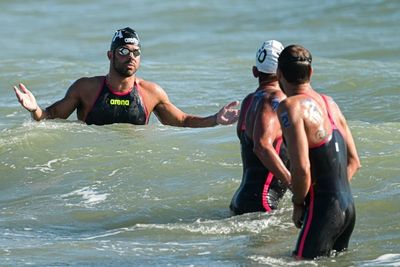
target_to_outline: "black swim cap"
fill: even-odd
[[[140,42],[139,37],[136,32],[132,29],[128,27],[125,27],[127,28],[117,30],[113,36],[110,48],[111,52],[117,48],[126,44],[131,44],[136,45],[140,47]]]

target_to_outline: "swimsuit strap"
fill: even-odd
[[[330,105],[329,107],[327,96],[323,94],[320,94],[323,99],[324,100],[328,115],[328,117],[330,121],[333,128],[333,129],[337,129],[336,125],[331,115]]]
[[[136,80],[135,78],[134,84],[134,88],[137,90],[138,94],[139,97],[144,109],[146,118],[146,124],[148,123],[150,115],[144,102],[143,95],[142,97],[142,92],[139,85],[136,81]]]
[[[242,108],[245,113],[242,122],[240,129],[243,131],[247,130],[246,129],[246,121],[247,113],[250,107],[254,100],[254,95],[253,93],[245,104],[246,105]]]

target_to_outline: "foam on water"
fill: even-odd
[[[383,255],[382,255],[373,260],[365,261],[362,262],[360,266],[365,267],[378,267],[382,266],[392,267],[396,267],[400,266],[400,254],[385,254]]]
[[[178,224],[180,223],[164,224],[138,224],[133,227],[132,230],[141,229],[159,229],[178,232],[185,231],[192,233],[199,233],[205,235],[210,234],[225,235],[247,233],[257,234],[272,228],[277,229],[287,229],[292,227],[291,223],[282,222],[282,219],[274,216],[268,218],[243,220],[238,218],[232,218],[218,221],[212,220],[205,220],[199,219],[192,223],[186,223]]]
[[[61,197],[65,200],[69,200],[66,205],[69,206],[78,206],[91,207],[97,204],[104,202],[110,194],[108,193],[100,193],[96,191],[98,187],[94,186],[90,186],[92,187],[85,187],[66,194],[61,195]],[[72,204],[71,201],[76,202],[76,197],[83,199],[76,204]]]

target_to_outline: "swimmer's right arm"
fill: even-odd
[[[279,106],[278,111],[278,116],[283,133],[286,142],[290,160],[290,170],[292,181],[292,190],[295,204],[303,204],[311,184],[311,177],[308,146],[308,140],[304,125],[303,118],[298,114],[301,114],[299,107],[292,107],[295,105],[284,99]]]
[[[35,121],[39,121],[44,118],[45,118],[45,112],[39,107],[35,98],[31,92],[26,88],[24,84],[21,83],[17,86],[13,86],[16,96],[18,100],[22,107],[23,107],[31,113],[33,119],[37,120]]]
[[[76,92],[77,87],[75,82],[69,89],[65,97],[44,110],[39,107],[35,98],[31,92],[21,83],[20,83],[18,87],[14,86],[14,90],[17,98],[21,105],[27,110],[31,113],[33,119],[37,121],[44,119],[50,119],[59,118],[64,119],[68,118],[71,113],[76,109],[79,103],[79,97]]]
[[[292,191],[293,195],[292,197],[293,207],[292,220],[297,228],[302,228],[305,208],[305,199],[311,184],[311,176],[308,149],[308,141],[304,125],[303,119],[299,116],[300,112],[292,107],[286,101],[282,101],[278,109],[278,115],[285,140],[286,141],[290,160],[290,171],[292,179]]]

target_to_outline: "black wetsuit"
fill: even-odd
[[[355,224],[355,209],[352,195],[347,175],[347,148],[344,138],[335,125],[330,113],[326,98],[322,96],[325,102],[332,128],[332,133],[329,138],[317,146],[309,148],[309,156],[311,168],[312,183],[306,198],[306,211],[302,229],[299,236],[294,254],[298,257],[312,259],[319,256],[329,256],[333,250],[338,251],[342,251],[346,249]]]
[[[91,110],[85,119],[86,124],[102,125],[116,123],[129,123],[137,125],[143,125],[148,123],[148,114],[139,92],[139,86],[135,83],[131,91],[122,94],[111,90],[104,79],[102,87]]]
[[[243,165],[243,172],[241,184],[235,193],[230,204],[230,210],[236,215],[252,212],[268,212],[274,209],[277,209],[279,201],[283,196],[288,188],[266,168],[253,151],[254,143],[245,133],[245,119],[241,127],[241,128],[240,138],[242,163]],[[286,150],[281,138],[278,138],[274,143],[274,147],[284,163],[287,167],[289,163]],[[248,101],[248,105],[241,108],[241,112],[247,112],[256,95],[252,95],[253,99]]]

